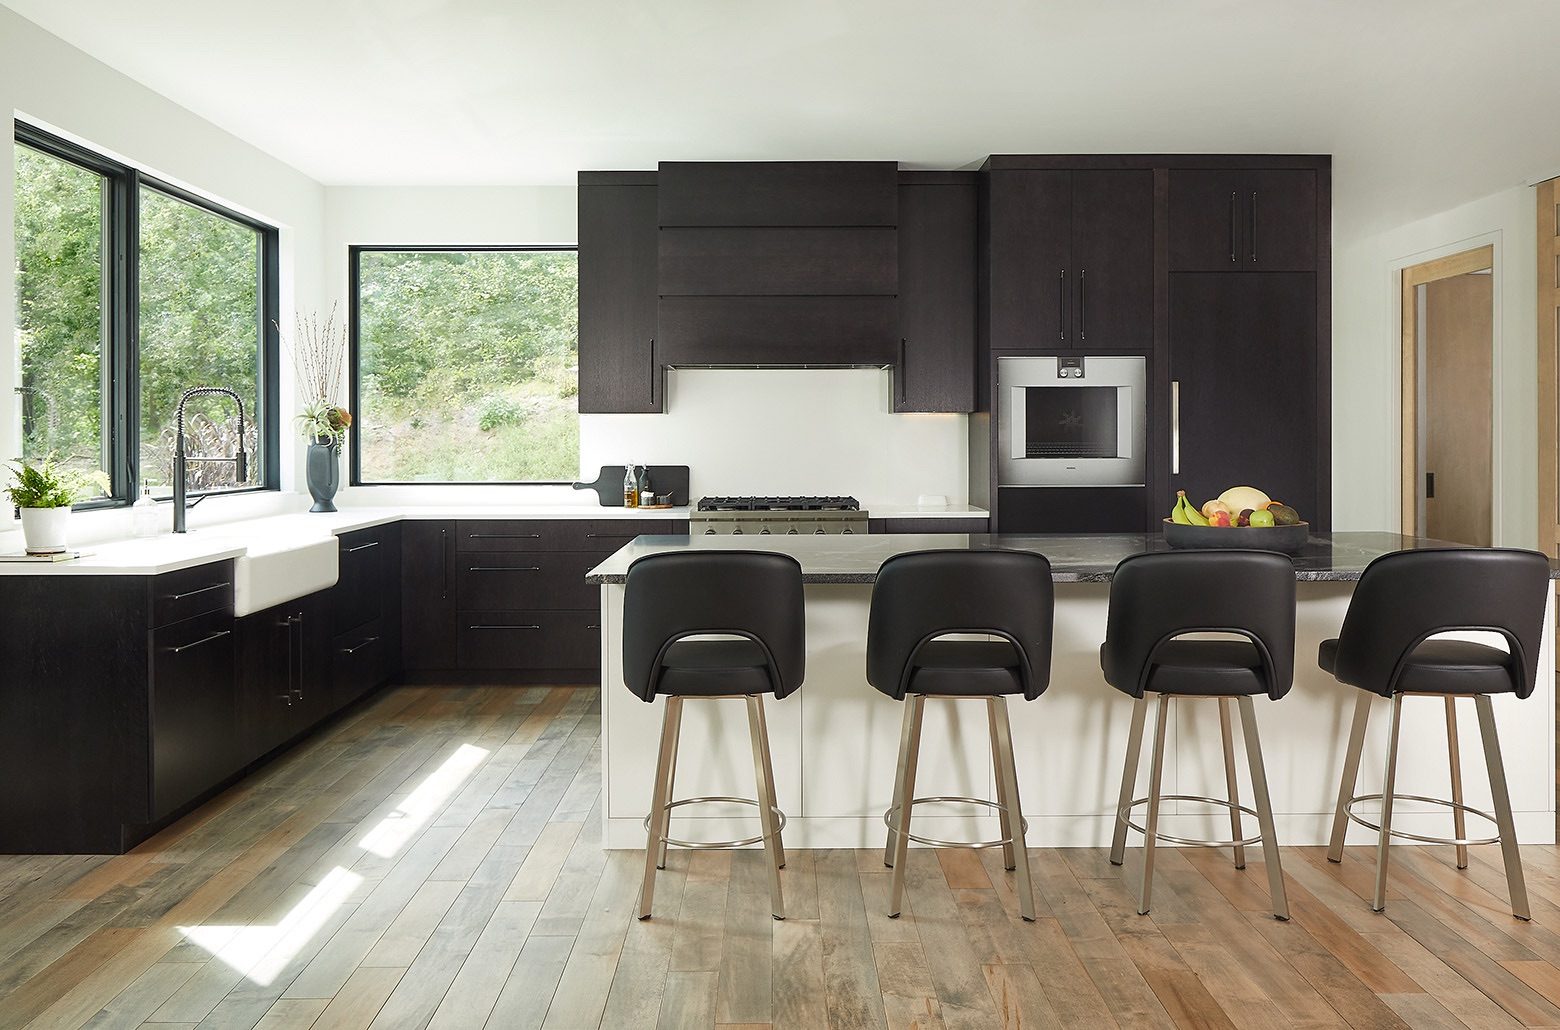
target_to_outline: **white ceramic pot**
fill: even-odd
[[[26,552],[30,554],[54,554],[64,552],[67,548],[68,519],[72,509],[68,506],[49,508],[21,508],[21,515]]]

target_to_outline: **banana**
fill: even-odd
[[[1187,525],[1192,524],[1188,511],[1188,506],[1184,491],[1178,491],[1178,500],[1170,515],[1171,521],[1178,524]]]
[[[1207,526],[1209,523],[1208,519],[1199,511],[1197,507],[1187,502],[1183,491],[1180,492],[1180,503],[1184,508],[1189,524],[1203,526]]]

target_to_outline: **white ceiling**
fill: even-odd
[[[1330,152],[1337,156],[1339,217],[1389,225],[1560,170],[1560,129],[1552,116],[1560,85],[1560,5],[1550,0],[1176,0],[934,0],[660,0],[264,0],[1,0],[5,5],[191,110],[328,184],[569,183],[580,168],[648,168],[663,159],[896,159],[910,166],[964,167],[993,152]]]

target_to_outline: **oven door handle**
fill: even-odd
[[[1171,401],[1170,405],[1171,419],[1171,475],[1180,475],[1180,385],[1179,380],[1172,380],[1170,385],[1171,391]]]

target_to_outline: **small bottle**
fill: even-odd
[[[149,538],[157,536],[160,532],[158,507],[152,496],[150,484],[143,484],[143,491],[141,496],[132,507],[133,533],[138,538]]]
[[[635,466],[629,463],[626,467],[623,487],[624,507],[629,508],[637,508],[639,503],[639,484]]]

